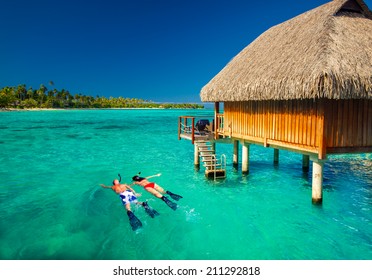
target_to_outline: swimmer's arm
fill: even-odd
[[[109,186],[105,186],[104,184],[100,184],[101,187],[106,188],[110,188],[111,189],[113,187]]]
[[[146,179],[152,178],[153,177],[157,177],[161,176],[161,173],[160,173],[146,177]]]
[[[132,185],[127,185],[127,187],[134,195],[138,197],[142,195],[140,193],[136,193],[134,189],[130,187]]]

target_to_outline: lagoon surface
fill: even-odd
[[[216,182],[205,179],[203,167],[198,171],[193,167],[193,147],[191,142],[177,139],[177,121],[179,115],[213,115],[211,110],[79,110],[67,111],[0,112],[0,259],[66,259],[197,260],[236,259],[283,260],[372,259],[372,154],[331,156],[325,165],[323,206],[316,206],[311,203],[311,173],[302,173],[302,155],[281,150],[279,166],[273,166],[273,149],[252,145],[250,151],[250,175],[244,176],[232,167],[232,145],[217,144],[217,153],[227,155],[227,178]],[[144,228],[134,233],[128,222],[128,218],[119,198],[113,191],[99,187],[101,183],[109,185],[120,172],[124,182],[131,182],[131,177],[139,172],[145,176],[162,173],[162,177],[152,179],[166,189],[183,196],[176,211],[138,187],[134,187],[161,216],[151,219],[141,207],[132,207]]]

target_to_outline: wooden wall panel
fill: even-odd
[[[328,148],[363,147],[372,147],[372,135],[369,135],[369,131],[372,130],[372,100],[327,100],[326,104],[325,113],[326,139],[326,143]]]
[[[303,147],[321,148],[335,151],[339,148],[350,148],[351,153],[353,147],[363,147],[372,148],[372,100],[291,100],[289,101],[257,101],[235,102],[225,102],[224,110],[225,120],[225,131],[226,135],[229,125],[233,135],[253,137],[263,143],[268,139]]]

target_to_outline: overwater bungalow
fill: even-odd
[[[215,113],[208,133],[201,133],[195,126],[196,118],[185,116],[179,118],[179,138],[189,139],[197,147],[198,143],[203,143],[201,150],[195,147],[195,158],[200,156],[203,150],[215,150],[206,146],[206,140],[212,144],[221,141],[234,143],[234,165],[238,159],[238,142],[242,144],[242,173],[249,173],[249,145],[254,144],[274,148],[274,161],[278,161],[279,150],[283,149],[303,154],[303,170],[309,169],[309,159],[313,163],[312,190],[312,203],[322,203],[323,168],[329,154],[372,153],[372,13],[362,0],[334,0],[269,29],[245,48],[236,56],[207,84],[201,90],[200,97],[203,102],[215,102]],[[212,165],[207,162],[206,171],[210,170]],[[223,113],[220,107],[223,103]]]

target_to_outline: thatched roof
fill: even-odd
[[[318,98],[341,99],[372,99],[372,14],[364,2],[360,0],[334,0],[269,29],[244,49],[225,66],[201,91],[201,100],[205,102],[259,100],[280,100]]]

